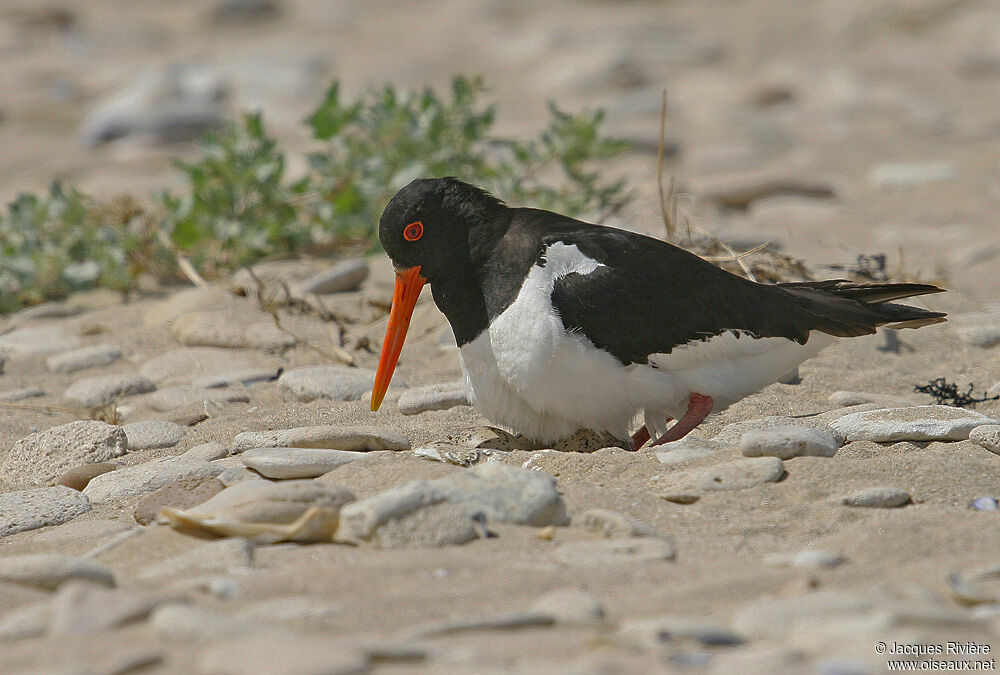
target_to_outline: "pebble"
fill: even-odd
[[[82,491],[93,478],[102,474],[115,470],[119,468],[117,464],[105,462],[81,465],[70,469],[64,473],[56,480],[56,484],[65,486],[75,490]]]
[[[371,541],[379,528],[395,520],[401,520],[419,510],[445,502],[447,497],[430,481],[415,481],[402,486],[394,487],[366,498],[345,505],[340,512],[340,526],[335,535],[335,540],[341,542]]]
[[[156,385],[148,378],[139,374],[116,374],[90,377],[79,380],[68,387],[63,395],[85,407],[96,407],[110,404],[120,397],[124,397],[147,393],[156,390]]]
[[[138,578],[142,580],[159,580],[163,578],[183,575],[187,578],[198,575],[247,571],[254,567],[256,544],[245,538],[234,537],[206,543],[164,560],[144,566],[138,571]]]
[[[0,478],[16,488],[50,484],[69,469],[78,465],[107,462],[127,453],[126,435],[121,428],[98,421],[76,421],[38,432],[17,441],[11,448],[0,468]]]
[[[46,590],[53,590],[69,580],[82,580],[110,587],[115,586],[114,574],[107,567],[94,561],[51,553],[41,553],[4,557],[0,559],[0,581],[31,586]]]
[[[282,11],[282,4],[274,0],[216,0],[213,5],[208,15],[212,23],[217,25],[236,24],[244,25],[263,21],[272,20],[280,16]]]
[[[159,607],[151,613],[149,623],[158,636],[166,640],[188,644],[199,642],[215,642],[222,639],[253,636],[255,641],[269,634],[277,634],[286,639],[293,637],[292,633],[281,627],[265,621],[236,616],[197,607],[174,603]],[[283,673],[288,671],[263,669],[257,666],[248,665],[244,673]]]
[[[857,491],[838,500],[843,505],[855,507],[878,508],[895,508],[904,506],[911,502],[911,496],[907,491],[894,487],[882,486]]]
[[[426,506],[401,517],[390,520],[375,530],[371,537],[371,543],[382,549],[421,547],[434,548],[451,545],[459,545],[480,537],[481,523],[477,523],[462,506],[445,502],[431,506]]]
[[[664,539],[652,537],[623,537],[620,538],[570,542],[561,544],[554,553],[556,559],[568,565],[585,566],[606,566],[610,568],[620,568],[641,563],[659,561],[673,561],[676,553],[673,543]]]
[[[878,188],[914,187],[931,183],[952,181],[958,178],[958,170],[953,162],[899,162],[880,164],[872,168],[868,175],[869,183]]]
[[[976,444],[993,453],[1000,455],[1000,425],[984,425],[973,428],[969,435],[969,440]]]
[[[738,610],[733,619],[733,627],[738,633],[754,638],[765,638],[783,640],[798,629],[808,628],[813,631],[822,630],[824,623],[837,623],[863,616],[889,603],[884,593],[876,592],[857,593],[840,589],[818,590],[804,595],[773,597],[766,596],[750,602]]]
[[[221,443],[215,442],[210,442],[195,446],[186,451],[181,457],[207,461],[212,461],[229,456],[228,450]]]
[[[42,389],[35,387],[25,387],[21,388],[0,392],[0,402],[12,403],[32,398],[42,397],[46,394]],[[3,372],[2,364],[0,364],[0,373]]]
[[[551,616],[555,624],[588,624],[603,623],[605,616],[605,611],[600,601],[592,595],[582,590],[575,588],[563,588],[550,591],[537,599],[530,607],[529,612]]]
[[[813,569],[830,568],[842,564],[847,559],[842,554],[816,550],[806,550],[793,553],[781,553],[768,555],[764,559],[764,563],[775,565],[784,565],[798,568]]]
[[[363,452],[339,450],[304,448],[287,448],[271,447],[269,448],[257,448],[244,451],[241,456],[243,464],[268,478],[279,479],[314,478],[322,475],[337,467],[365,456]]]
[[[172,422],[161,420],[151,420],[123,425],[127,440],[128,449],[132,451],[167,448],[174,446],[182,440],[186,433],[185,428]]]
[[[446,410],[458,406],[472,406],[467,386],[464,380],[420,387],[408,390],[402,393],[398,400],[398,408],[403,415],[413,415],[432,410]]]
[[[615,511],[604,509],[591,509],[586,511],[579,516],[579,521],[585,529],[599,533],[608,538],[633,537],[665,537],[665,535],[653,527],[629,516]]]
[[[199,311],[185,314],[175,319],[170,326],[172,334],[183,345],[190,347],[202,346],[235,349],[258,349],[275,352],[294,346],[298,342],[295,338],[279,329],[270,319],[247,324],[240,317],[228,311]]]
[[[208,419],[208,415],[203,412],[191,412],[193,413],[181,414],[173,416],[169,420],[181,426],[190,427],[194,426]]]
[[[873,393],[849,391],[837,391],[830,395],[828,400],[833,404],[842,407],[847,407],[865,404],[878,404],[883,406],[892,408],[905,407],[913,405],[912,401],[904,397]]]
[[[33,537],[32,542],[43,543],[55,543],[71,541],[78,541],[97,540],[131,530],[132,526],[128,523],[116,520],[101,519],[93,520],[77,520],[55,527],[44,529]]]
[[[435,487],[442,491],[448,501],[465,506],[470,514],[483,513],[489,521],[539,526],[554,525],[568,525],[570,520],[565,504],[556,486],[555,478],[545,472],[528,470],[493,462],[488,462],[433,481]]]
[[[657,449],[656,454],[657,459],[663,464],[670,466],[678,465],[699,459],[712,456],[726,448],[726,444],[689,435],[677,441],[661,446],[663,449]]]
[[[189,406],[197,406],[209,403],[221,403],[250,402],[250,396],[243,388],[203,388],[192,385],[179,385],[162,388],[144,398],[144,403],[154,410],[160,412],[166,412]]]
[[[70,635],[98,633],[113,629],[128,623],[144,619],[157,607],[168,602],[177,602],[177,599],[140,591],[102,588],[87,583],[73,582],[61,587],[53,599],[51,606],[50,633],[54,635]]]
[[[915,441],[956,441],[968,439],[971,431],[978,426],[1000,423],[996,420],[974,411],[943,405],[926,405],[865,411],[849,414],[831,422],[831,426],[850,440],[868,440],[876,442]]]
[[[251,352],[239,352],[228,349],[209,347],[188,347],[169,351],[149,359],[139,368],[139,372],[159,384],[180,383],[189,383],[198,378],[253,369],[274,369],[275,373],[280,364],[275,357]]]
[[[202,460],[193,460],[180,457],[165,457],[129,467],[123,467],[114,472],[103,474],[92,479],[83,492],[94,503],[102,503],[119,500],[153,491],[179,479],[214,476],[221,472],[221,468]]]
[[[49,357],[46,362],[48,369],[54,372],[69,373],[85,369],[110,365],[120,359],[122,355],[122,351],[117,345],[105,344],[78,349]]]
[[[292,595],[268,598],[246,605],[240,611],[238,616],[253,619],[287,622],[311,619],[324,619],[337,615],[343,610],[338,606],[323,602],[311,596],[303,595]]]
[[[356,290],[369,274],[369,267],[366,261],[362,259],[349,259],[341,262],[325,270],[319,272],[295,284],[293,294],[305,294],[309,293],[322,295]]]
[[[67,522],[91,509],[90,501],[83,493],[64,486],[9,492],[0,494],[0,537],[52,525],[57,525]]]
[[[771,416],[744,421],[732,423],[725,426],[721,432],[715,436],[711,440],[719,443],[738,446],[743,435],[750,431],[775,427],[800,426],[817,429],[833,436],[836,440],[839,446],[846,442],[846,437],[824,421],[816,418],[794,418],[778,416]]]
[[[0,353],[6,353],[13,356],[41,356],[61,352],[65,352],[79,347],[81,343],[77,337],[67,335],[58,329],[50,327],[23,327],[0,336]]]
[[[976,313],[958,315],[950,318],[949,324],[959,339],[963,342],[980,348],[990,348],[1000,344],[1000,308],[993,308],[988,311]]]
[[[997,381],[987,390],[986,395],[988,397],[993,397],[1000,396],[1000,381]]]
[[[704,469],[686,471],[672,479],[672,483],[677,483],[674,492],[741,490],[780,480],[785,474],[782,459],[775,457],[756,457],[721,463]]]
[[[270,431],[250,432],[242,432],[234,438],[232,453],[240,453],[250,449],[284,447],[333,449],[355,451],[397,450],[410,450],[410,443],[406,438],[390,430],[376,427],[333,425],[319,425]]]
[[[206,375],[193,380],[192,384],[196,387],[207,389],[227,387],[238,385],[248,386],[256,383],[273,381],[279,378],[283,370],[272,368],[251,368],[224,372],[211,375]]]
[[[56,302],[48,302],[24,308],[8,316],[6,325],[13,326],[21,325],[30,321],[65,318],[79,314],[79,308]]]
[[[968,505],[968,509],[979,511],[1000,511],[1000,501],[994,497],[980,497],[971,501]]]
[[[369,672],[370,666],[367,654],[336,640],[321,636],[286,636],[260,635],[255,637],[244,637],[208,646],[197,657],[197,670],[203,675],[243,675],[250,672],[269,673],[276,675],[353,675]]]
[[[258,474],[242,466],[235,466],[231,467],[224,467],[222,471],[217,477],[218,480],[228,487],[247,480],[266,480]]]
[[[769,456],[784,459],[806,456],[831,457],[835,455],[839,446],[836,439],[832,435],[817,429],[803,426],[776,426],[763,429],[752,430],[742,435],[740,442],[740,452],[747,457],[760,457]]]
[[[0,642],[32,638],[42,636],[48,630],[50,619],[50,602],[46,600],[21,607],[10,612],[0,619]]]
[[[140,525],[149,525],[154,523],[159,515],[162,508],[167,507],[185,510],[203,503],[227,487],[217,477],[205,477],[183,478],[167,484],[142,497],[137,503],[134,510],[134,518]]]
[[[374,382],[375,371],[369,369],[353,368],[343,366],[321,365],[298,367],[285,371],[278,380],[279,393],[287,400],[294,400],[305,402],[316,400],[351,401],[359,400],[367,392],[371,390]],[[394,377],[392,383],[395,388],[402,388],[407,385],[398,377]]]
[[[494,630],[506,630],[544,626],[550,626],[555,623],[555,619],[551,614],[529,611],[517,611],[507,613],[476,615],[455,619],[434,622],[413,628],[409,634],[415,637],[426,638],[468,632]]]
[[[618,629],[617,636],[639,647],[650,649],[656,649],[668,644],[688,640],[708,646],[733,646],[743,644],[745,639],[730,629],[716,623],[697,618],[677,615],[662,615],[649,618],[624,621]]]

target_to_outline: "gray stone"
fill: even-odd
[[[968,439],[971,430],[980,425],[1000,424],[998,421],[974,411],[943,405],[928,405],[865,411],[849,414],[831,422],[831,426],[850,440],[868,440],[876,442],[915,441],[955,441]]]
[[[21,607],[10,612],[0,619],[0,642],[38,637],[44,635],[49,626],[50,616],[50,602],[46,600]]]
[[[118,398],[136,395],[154,391],[157,387],[149,378],[138,374],[118,374],[91,377],[79,380],[66,389],[63,396],[87,407],[95,407],[110,404]]]
[[[263,635],[255,637],[244,637],[211,645],[200,653],[197,660],[198,672],[204,675],[243,675],[250,672],[271,673],[278,675],[355,675],[368,672],[370,668],[367,654],[344,643],[322,636],[280,636]]]
[[[333,266],[297,283],[293,290],[299,294],[329,294],[356,290],[369,274],[369,267],[366,261],[362,259],[353,259],[343,261]]]
[[[904,397],[873,393],[848,391],[837,391],[829,396],[829,400],[832,404],[843,407],[847,407],[865,404],[877,404],[887,407],[895,408],[913,405],[913,402]]]
[[[250,401],[248,392],[241,387],[233,388],[216,388],[208,389],[190,385],[181,385],[162,388],[144,398],[143,402],[155,411],[166,412],[189,406],[205,405],[209,403],[218,404]]]
[[[340,512],[340,526],[334,537],[338,541],[349,542],[370,540],[379,528],[394,520],[400,520],[422,509],[443,503],[448,498],[430,481],[416,481],[402,486],[389,489],[366,498],[345,505]]]
[[[958,170],[953,162],[908,162],[886,163],[875,166],[869,173],[868,179],[871,184],[879,188],[888,188],[911,187],[923,185],[930,183],[954,181],[958,176]]]
[[[660,446],[656,449],[656,457],[662,464],[673,466],[712,456],[728,447],[726,444],[707,439],[703,439],[689,435],[679,440]]]
[[[62,486],[11,492],[0,494],[0,537],[51,525],[57,525],[67,522],[91,509],[90,501],[85,495],[78,491]]]
[[[76,421],[38,432],[18,441],[13,445],[0,468],[0,477],[14,487],[25,487],[49,484],[69,469],[78,465],[106,462],[126,454],[127,449],[125,432],[120,428],[98,421]]]
[[[772,554],[765,557],[764,562],[768,564],[789,566],[798,568],[811,569],[831,568],[843,563],[846,559],[842,554],[816,550],[806,550],[793,553]]]
[[[739,442],[742,455],[749,457],[757,457],[770,456],[785,459],[806,456],[831,457],[835,455],[839,445],[833,436],[817,429],[800,426],[777,426],[764,429],[752,430],[744,434]]]
[[[745,489],[780,480],[784,475],[783,461],[778,457],[759,457],[742,459],[718,464],[704,469],[690,470],[679,475],[671,482],[676,484],[676,491],[724,491]]]
[[[816,429],[832,435],[837,441],[839,446],[846,442],[845,436],[820,419],[814,418],[793,418],[777,416],[769,416],[726,425],[721,432],[711,439],[718,443],[738,446],[743,435],[750,431],[775,427],[802,426]]]
[[[166,457],[132,466],[98,476],[91,480],[84,492],[93,503],[103,503],[131,497],[155,490],[179,479],[214,476],[221,472],[221,468],[202,460],[194,460],[181,457]]]
[[[565,588],[551,591],[538,598],[532,605],[528,612],[551,615],[556,624],[587,624],[602,623],[605,618],[604,608],[598,599],[582,590],[574,588]]]
[[[171,325],[171,330],[175,338],[183,345],[190,347],[202,346],[235,349],[259,349],[267,351],[278,351],[289,348],[297,342],[295,338],[279,329],[271,319],[248,322],[242,313],[228,311],[202,311],[185,314],[175,319]]]
[[[229,454],[228,450],[221,443],[213,442],[209,442],[192,447],[181,456],[188,459],[196,460],[211,461],[227,457]]]
[[[115,585],[114,575],[107,567],[94,561],[59,554],[42,553],[12,556],[0,558],[0,581],[31,586],[47,590],[53,590],[69,580],[82,580],[110,587]]]
[[[322,475],[337,467],[365,456],[364,452],[306,448],[257,448],[244,451],[241,456],[244,464],[267,478],[279,479],[314,478]]]
[[[287,400],[296,400],[304,402],[320,399],[338,401],[351,401],[358,400],[373,387],[375,371],[368,369],[323,365],[321,366],[305,366],[291,369],[283,373],[278,382],[279,393]],[[394,377],[392,384],[394,388],[405,388],[405,384],[400,377]]]
[[[434,486],[443,493],[448,501],[466,506],[470,514],[483,513],[489,521],[539,526],[569,524],[569,518],[564,501],[556,488],[556,480],[550,475],[540,471],[533,471],[494,462],[489,462],[433,481]]]
[[[15,356],[39,356],[72,350],[80,346],[79,338],[65,334],[59,328],[47,327],[28,327],[20,328],[0,336],[0,353],[6,353]]]
[[[123,427],[127,438],[128,448],[131,451],[166,448],[174,446],[182,440],[186,433],[185,428],[172,422],[161,420],[152,420],[128,424]]]
[[[430,385],[409,390],[402,393],[398,400],[398,408],[403,415],[412,415],[431,410],[444,410],[461,405],[470,406],[471,402],[467,386],[464,381],[453,382]]]
[[[1000,425],[982,425],[974,428],[969,435],[969,440],[995,454],[1000,455]]]
[[[48,369],[54,372],[68,373],[85,369],[110,365],[122,357],[122,352],[119,346],[108,344],[86,347],[49,357],[46,362]]]
[[[61,587],[52,601],[51,610],[50,631],[51,635],[69,635],[98,633],[113,629],[129,623],[144,619],[157,607],[168,602],[177,602],[177,599],[139,591],[101,588],[86,583],[72,582]]]
[[[604,566],[615,569],[635,564],[659,561],[672,561],[676,554],[674,546],[669,540],[652,537],[626,537],[622,538],[570,542],[560,545],[555,552],[555,557],[565,564],[579,566]]]
[[[80,310],[79,308],[56,302],[46,302],[19,310],[8,316],[7,321],[7,326],[19,326],[27,322],[52,319],[65,318],[79,314]]]
[[[626,642],[642,648],[651,649],[658,649],[668,644],[686,641],[692,641],[707,646],[729,646],[738,645],[744,642],[744,638],[731,630],[719,624],[694,617],[675,615],[663,615],[649,618],[623,621],[616,635]]]
[[[843,505],[854,507],[879,508],[895,508],[904,506],[912,501],[910,494],[904,490],[894,487],[882,486],[857,491],[838,500]]]
[[[240,482],[250,480],[261,481],[265,480],[258,474],[242,466],[236,467],[224,467],[222,471],[216,478],[227,487],[230,487]]]
[[[12,403],[32,398],[42,397],[46,394],[42,389],[35,387],[26,387],[18,389],[8,390],[0,392],[0,402]],[[2,373],[2,366],[0,366],[0,373]]]
[[[585,529],[599,533],[608,538],[633,537],[665,537],[665,535],[653,527],[636,519],[618,512],[605,509],[591,509],[579,515],[579,521]]]
[[[332,425],[319,425],[270,431],[244,432],[237,435],[233,443],[232,453],[239,453],[249,449],[283,447],[333,449],[355,451],[398,450],[410,450],[410,444],[407,439],[392,431],[375,427]]]
[[[252,384],[276,380],[281,374],[281,369],[271,368],[249,368],[208,375],[197,378],[191,383],[196,387],[208,389],[241,385],[248,386]]]
[[[256,547],[254,543],[244,538],[229,538],[203,544],[172,557],[146,566],[139,571],[138,578],[142,580],[155,580],[182,575],[186,577],[208,574],[245,571],[253,568]]]
[[[479,537],[475,523],[464,507],[450,503],[443,503],[422,508],[400,518],[391,520],[376,529],[371,538],[372,543],[383,549],[395,548],[434,547],[463,544]]]

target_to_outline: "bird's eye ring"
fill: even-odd
[[[422,222],[418,221],[411,223],[404,228],[403,233],[404,239],[411,242],[419,240],[422,237],[424,228]]]

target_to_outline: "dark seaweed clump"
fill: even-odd
[[[938,404],[959,407],[974,407],[976,404],[989,401],[1000,400],[1000,395],[989,397],[984,394],[981,398],[973,396],[974,385],[970,383],[967,390],[963,392],[959,391],[958,384],[950,383],[944,378],[938,378],[925,384],[913,387],[915,392],[928,394],[934,398]]]

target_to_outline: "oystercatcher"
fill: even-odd
[[[462,365],[476,408],[493,423],[548,444],[585,427],[626,439],[632,419],[641,411],[644,423],[630,440],[636,450],[652,436],[655,445],[678,440],[715,412],[769,385],[839,338],[873,334],[879,326],[914,328],[944,321],[945,314],[890,302],[897,299],[939,292],[936,286],[914,283],[854,283],[845,280],[768,284],[755,283],[725,271],[687,251],[657,239],[532,208],[511,208],[484,190],[452,178],[415,180],[396,194],[382,213],[378,236],[396,271],[394,296],[372,395],[371,410],[378,410],[399,357],[414,306],[425,282],[430,284],[435,303],[449,321],[460,351]]]

